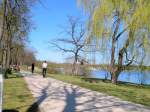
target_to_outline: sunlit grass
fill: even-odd
[[[3,106],[3,110],[16,110],[20,112],[26,112],[30,107],[33,103],[34,102],[34,98],[32,97],[31,93],[27,87],[27,86],[23,78],[19,77],[14,77],[13,75],[7,79],[4,80],[4,97]]]

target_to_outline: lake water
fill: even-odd
[[[150,71],[141,72],[139,71],[123,71],[119,76],[118,81],[129,82],[131,83],[142,84],[150,85]],[[91,77],[94,78],[107,79],[105,78],[110,79],[111,79],[110,73],[104,70],[95,70],[91,71]]]

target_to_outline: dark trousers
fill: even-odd
[[[32,71],[32,75],[34,73],[34,69],[32,67],[31,73]]]
[[[43,68],[42,73],[43,77],[47,76],[46,75],[47,68]]]

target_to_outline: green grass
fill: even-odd
[[[84,81],[81,77],[73,76],[59,74],[55,75],[57,74],[52,74],[50,75],[49,73],[48,77],[49,76],[62,81],[73,84],[78,85],[82,87],[87,88],[92,90],[97,91],[108,94],[109,95],[115,96],[127,101],[131,101],[132,102],[137,103],[148,106],[150,107],[150,86],[142,86],[126,84],[122,84],[114,85],[110,83],[106,83],[101,81],[97,83],[92,83]]]
[[[3,104],[3,110],[12,110],[12,111],[13,112],[13,110],[18,110],[16,111],[23,112],[28,112],[26,111],[30,108],[34,101],[34,99],[31,94],[31,93],[27,87],[27,86],[23,78],[19,77],[14,77],[18,75],[10,75],[9,78],[4,80],[4,95],[3,99],[4,97]]]

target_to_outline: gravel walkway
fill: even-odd
[[[131,103],[126,101],[122,101],[121,99],[111,96],[106,95],[98,92],[93,91],[74,85],[62,82],[52,78],[42,78],[42,76],[26,76],[25,79],[31,92],[32,92],[33,96],[37,98],[37,101],[42,112],[150,112],[150,108],[137,104]]]

